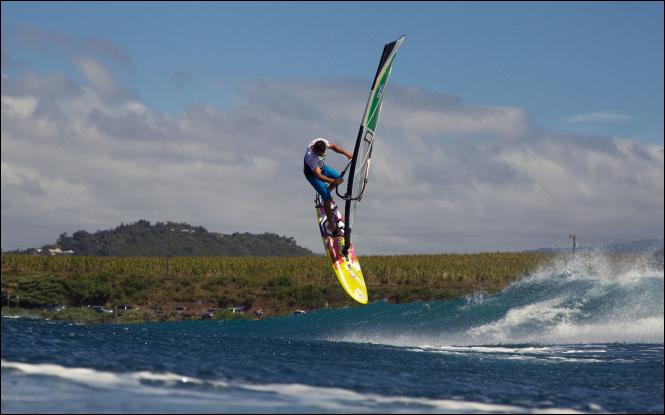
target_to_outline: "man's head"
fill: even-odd
[[[325,141],[321,140],[317,140],[313,145],[312,148],[315,153],[320,156],[322,156],[325,154],[327,147]]]

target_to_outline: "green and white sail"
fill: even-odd
[[[383,102],[385,87],[391,72],[393,62],[399,48],[406,37],[402,36],[396,40],[385,45],[383,51],[376,75],[372,84],[371,90],[357,138],[354,149],[353,158],[351,162],[346,194],[345,219],[345,242],[344,251],[347,252],[351,241],[351,233],[355,211],[359,202],[363,197],[367,184],[375,133]]]

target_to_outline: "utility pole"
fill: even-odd
[[[171,241],[171,236],[170,221],[166,223],[167,244],[166,263],[167,273],[167,277],[170,277],[170,265],[171,247],[170,249]]]
[[[576,252],[576,235],[572,234],[568,236],[570,237],[568,238],[572,238],[573,244],[572,252],[574,256]]]

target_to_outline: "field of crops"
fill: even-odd
[[[180,257],[167,259],[162,257],[102,257],[3,255],[1,263],[3,273],[34,272],[81,274],[99,273],[128,274],[137,274],[149,276],[165,276],[169,275],[184,276],[218,275],[248,277],[259,276],[269,278],[274,276],[289,275],[301,282],[324,281],[331,275],[327,258],[320,256],[294,257]],[[548,254],[520,253],[482,253],[484,254],[411,255],[359,257],[365,276],[375,283],[430,283],[438,280],[475,278],[480,276],[493,279],[502,279],[514,277],[516,273],[528,272],[537,264],[552,257]]]

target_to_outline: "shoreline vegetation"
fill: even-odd
[[[327,257],[310,255],[297,257],[128,257],[40,256],[3,253],[1,257],[2,279],[2,316],[17,315],[63,320],[86,324],[173,321],[192,319],[228,319],[235,318],[256,319],[318,309],[358,306],[343,290],[334,275]],[[359,257],[369,294],[369,302],[384,300],[395,303],[456,299],[478,292],[489,294],[500,291],[510,284],[548,264],[560,255],[549,253],[480,253],[476,254],[369,256]],[[625,262],[626,256],[620,256],[612,261]]]

